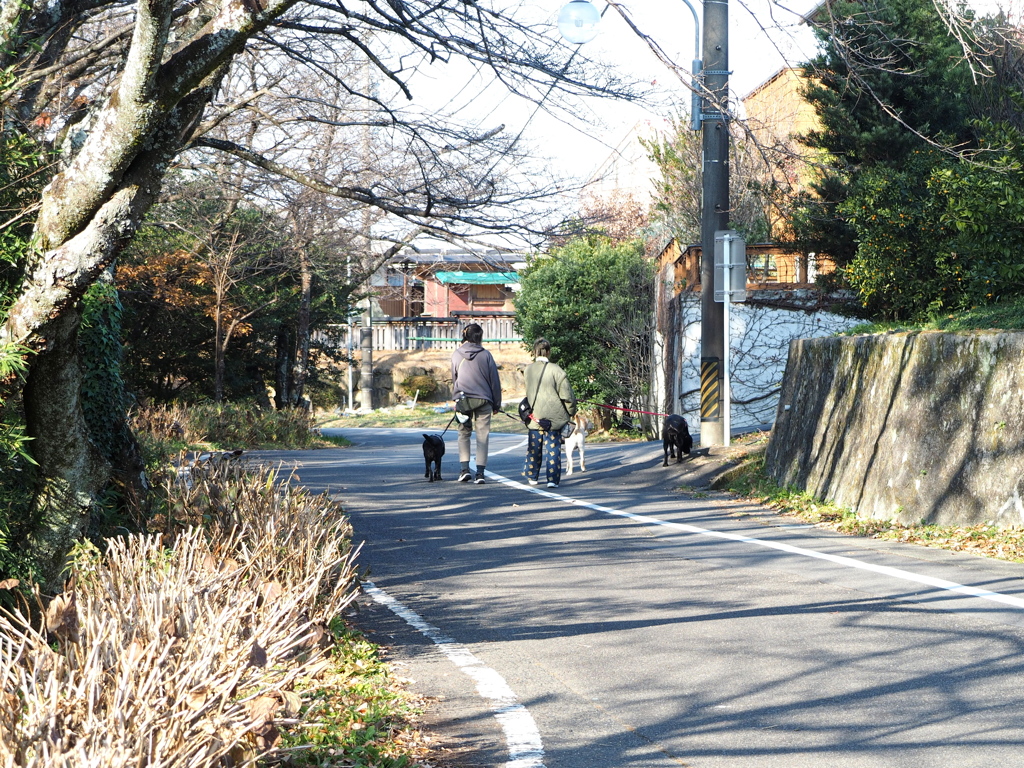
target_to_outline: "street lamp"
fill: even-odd
[[[714,299],[714,257],[716,232],[728,230],[729,206],[728,136],[726,107],[728,96],[728,0],[704,0],[703,42],[704,57],[700,55],[701,27],[694,7],[689,0],[682,0],[693,14],[695,23],[695,50],[692,72],[691,130],[702,130],[703,170],[702,178],[701,261],[701,424],[700,433],[702,446],[728,445],[726,430],[728,404],[725,400],[724,362],[728,351],[725,347],[724,309]],[[572,0],[559,15],[559,29],[570,43],[580,44],[593,38],[600,15],[587,0]],[[564,16],[567,20],[583,13],[595,19],[587,37],[578,35],[575,23],[562,25]]]
[[[412,260],[407,258],[398,265],[402,272],[403,280],[402,292],[403,304],[403,317],[407,319],[410,315],[409,280],[409,276],[416,265]]]
[[[563,7],[558,17],[558,28],[564,39],[574,44],[583,44],[593,39],[597,33],[597,26],[601,16],[595,7],[587,0],[572,0],[567,5]]]
[[[602,16],[589,0],[572,0],[559,12],[558,27],[563,39],[574,44],[583,44],[593,39],[597,33],[597,26]],[[693,131],[701,130],[701,113],[702,107],[700,75],[702,68],[702,61],[700,55],[700,24],[696,10],[689,0],[682,0],[690,10],[694,18],[695,30],[694,56],[691,66],[691,117],[690,126]]]

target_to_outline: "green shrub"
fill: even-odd
[[[29,519],[31,503],[32,473],[35,463],[28,450],[30,438],[25,435],[22,414],[18,403],[0,398],[0,581],[9,578],[16,578],[26,581],[32,581],[32,566],[10,550],[10,545],[23,537],[19,526]],[[0,381],[22,375],[25,370],[25,350],[12,346],[2,346],[0,350]]]
[[[314,411],[332,411],[340,407],[347,400],[347,394],[344,387],[334,382],[324,379],[317,379],[312,381],[307,381],[305,387],[305,393],[309,398]]]
[[[417,390],[419,393],[418,400],[428,400],[438,390],[439,385],[435,377],[431,374],[423,374],[421,375],[412,375],[405,378],[400,384],[401,390],[407,397],[412,398],[416,397]]]

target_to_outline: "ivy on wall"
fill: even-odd
[[[122,308],[116,287],[110,279],[101,279],[92,286],[83,299],[83,320],[80,331],[79,344],[83,371],[82,394],[82,407],[93,441],[108,460],[113,460],[123,448],[127,433],[126,416],[128,401],[121,373],[122,350],[121,333]]]

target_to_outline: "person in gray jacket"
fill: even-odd
[[[501,411],[502,399],[501,386],[497,366],[491,353],[481,346],[483,331],[480,325],[473,323],[466,326],[463,333],[463,344],[453,353],[451,361],[452,369],[453,392],[456,398],[463,397],[469,410],[468,414],[460,414],[458,432],[459,458],[461,467],[458,482],[469,482],[472,478],[470,471],[471,437],[475,423],[476,435],[476,465],[475,484],[485,483],[485,467],[488,457],[489,430],[492,412]]]
[[[558,365],[550,361],[550,343],[541,337],[534,344],[535,361],[525,369],[527,399],[533,411],[528,424],[528,448],[523,473],[530,485],[538,485],[541,462],[544,461],[547,487],[556,489],[560,483],[561,467],[561,430],[577,412],[576,397],[566,374]]]

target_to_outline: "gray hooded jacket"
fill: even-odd
[[[489,401],[496,410],[501,409],[502,399],[501,384],[496,364],[491,353],[480,345],[465,341],[453,354],[451,362],[452,366],[453,393],[464,392],[467,397]]]

